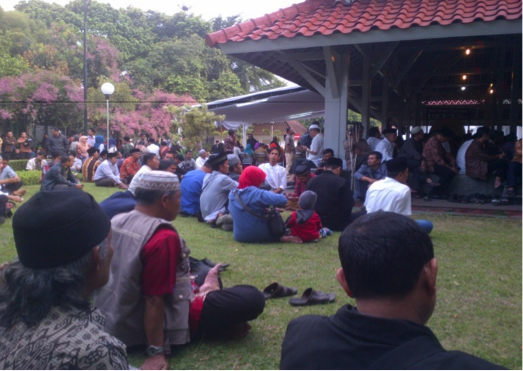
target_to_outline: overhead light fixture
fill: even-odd
[[[495,93],[494,92],[493,88],[492,90],[491,88],[489,92],[491,93],[489,94],[491,94]]]
[[[467,75],[463,75],[462,77],[462,81],[463,79],[464,81],[467,80]]]
[[[247,106],[256,104],[263,103],[268,101],[268,98],[266,98],[264,99],[258,100],[250,102],[241,103],[234,105],[238,108]]]
[[[462,91],[465,91],[466,89],[465,85],[464,87],[463,85],[461,88]]]
[[[468,47],[465,51],[466,56],[467,55],[470,55],[471,51]]]

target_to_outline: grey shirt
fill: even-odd
[[[210,174],[206,174],[203,181],[202,188],[202,193],[200,197],[200,206],[203,218],[207,221],[216,220],[217,214],[224,211],[230,191],[238,187],[238,182],[234,181],[227,175],[225,175],[218,171],[214,171]]]

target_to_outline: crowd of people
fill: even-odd
[[[129,138],[105,143],[91,129],[87,137],[81,136],[72,153],[57,128],[50,139],[51,159],[48,163],[42,150],[26,166],[43,172],[40,192],[19,207],[12,220],[17,259],[0,267],[0,367],[7,369],[63,368],[84,369],[129,369],[126,347],[143,346],[148,355],[141,369],[167,369],[171,346],[182,345],[204,336],[247,337],[251,324],[264,310],[265,298],[261,291],[248,284],[225,288],[219,276],[221,264],[212,264],[195,277],[191,263],[190,248],[172,223],[178,216],[195,218],[203,227],[232,231],[233,240],[244,243],[315,243],[337,231],[342,232],[339,242],[340,265],[336,277],[348,296],[356,299],[357,308],[346,304],[334,317],[308,316],[290,322],[282,344],[281,369],[398,368],[494,368],[498,366],[464,353],[445,351],[426,324],[431,316],[436,302],[435,288],[438,266],[429,234],[434,227],[430,221],[411,219],[411,196],[416,187],[442,190],[458,169],[453,156],[443,145],[451,136],[447,130],[436,131],[425,144],[421,128],[413,128],[411,137],[398,149],[395,128],[385,129],[381,140],[376,132],[367,142],[356,130],[348,134],[344,158],[337,157],[332,149],[324,148],[323,134],[318,123],[313,123],[304,139],[295,146],[292,129],[288,130],[284,148],[276,142],[266,148],[267,162],[257,165],[242,162],[234,130],[209,153],[202,149],[194,160],[190,151],[165,141],[158,142],[144,133],[135,145]],[[485,150],[488,129],[481,128],[465,154],[466,169],[475,169],[481,177],[491,171],[502,179],[518,166],[499,166],[505,155],[485,158],[486,166],[476,164],[478,151]],[[0,167],[0,216],[2,203],[21,202],[22,182],[10,168],[8,154]],[[122,189],[98,204],[82,187],[88,181],[99,187],[118,187]],[[512,160],[521,164],[521,141],[515,143]],[[246,149],[263,148],[250,135]],[[365,202],[359,211],[352,210],[359,196]],[[285,209],[293,211],[285,222],[279,214]],[[357,186],[354,193],[349,182],[353,171]],[[82,184],[74,172],[82,172]],[[295,189],[287,191],[292,181]],[[295,156],[298,150],[305,158]]]

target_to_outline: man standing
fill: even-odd
[[[12,131],[8,131],[6,135],[2,144],[2,157],[5,159],[14,159],[16,143],[17,142],[13,135]]]
[[[95,304],[106,317],[106,328],[109,333],[123,341],[128,346],[145,345],[148,357],[140,368],[145,369],[167,369],[168,365],[166,355],[170,354],[170,346],[188,344],[191,334],[219,334],[232,329],[239,335],[245,335],[250,326],[247,322],[256,318],[264,309],[264,298],[260,291],[253,287],[244,285],[220,290],[218,280],[219,264],[208,273],[204,283],[194,294],[191,285],[189,257],[190,252],[185,243],[171,223],[177,216],[180,209],[180,184],[175,174],[159,171],[151,171],[140,179],[136,192],[136,208],[129,213],[117,215],[112,220],[112,240],[115,264],[111,266],[111,275],[114,279],[95,298]]]
[[[208,153],[204,150],[206,149],[201,149],[199,152],[199,156],[196,160],[195,162],[196,164],[196,168],[200,170],[205,163],[205,162],[208,156]]]
[[[195,170],[197,167],[195,160],[192,157],[192,151],[190,150],[186,150],[185,155],[185,159],[177,166],[181,166],[184,172],[186,173],[190,171]]]
[[[130,138],[127,136],[126,135],[123,139],[123,144],[121,147],[121,152],[124,158],[128,158],[131,154],[131,150],[135,148],[134,147],[132,143],[130,143]]]
[[[386,212],[379,212],[359,217],[340,237],[338,249],[342,268],[337,271],[336,278],[349,297],[355,299],[356,307],[348,304],[340,308],[336,314],[330,317],[318,316],[306,316],[295,319],[289,323],[282,346],[280,369],[427,369],[501,369],[501,367],[471,355],[457,351],[448,351],[443,348],[430,328],[425,326],[432,315],[436,304],[436,282],[438,267],[431,238],[412,220],[404,216]]]
[[[352,221],[352,209],[354,205],[353,195],[348,181],[340,176],[343,162],[340,158],[329,158],[323,172],[319,175],[309,180],[307,184],[307,190],[311,190],[317,194],[317,201],[315,206],[315,210],[320,217],[323,226],[335,231],[343,231],[348,224]]]
[[[265,181],[269,184],[272,192],[279,194],[284,192],[287,187],[287,172],[285,168],[277,164],[280,159],[280,151],[276,148],[271,148],[269,154],[269,162],[259,165],[258,167],[265,172],[267,176]]]
[[[286,130],[287,134],[285,138],[285,150],[286,170],[287,174],[290,178],[292,176],[290,173],[291,168],[294,161],[295,153],[295,148],[294,137],[295,133],[293,129],[289,126]]]
[[[153,153],[147,153],[143,155],[142,160],[143,165],[138,171],[133,178],[128,188],[128,189],[134,196],[138,182],[143,175],[153,170],[157,170],[160,163],[158,157]]]
[[[89,128],[88,131],[88,135],[87,142],[89,146],[90,147],[94,147],[95,143],[96,143],[95,136],[95,131],[93,128]]]
[[[3,192],[19,196],[23,196],[27,191],[19,189],[24,185],[20,178],[16,173],[9,165],[9,158],[0,158],[2,165],[0,168],[0,188]]]
[[[213,170],[211,174],[206,174],[203,183],[202,193],[200,199],[200,205],[203,219],[210,224],[216,224],[218,218],[224,214],[227,209],[228,197],[230,191],[238,187],[238,182],[234,181],[228,176],[229,170],[228,158],[226,153],[214,154],[209,157],[207,163]],[[232,216],[229,221],[232,222]]]
[[[360,198],[365,201],[367,190],[374,182],[383,179],[387,176],[387,169],[385,165],[381,162],[382,158],[382,153],[374,151],[369,154],[367,161],[367,164],[362,165],[354,174],[354,178],[356,181],[355,185],[356,191],[355,198]]]
[[[314,123],[309,127],[309,134],[312,139],[310,148],[306,148],[306,157],[308,161],[312,161],[316,166],[318,166],[322,158],[324,146],[324,137],[320,133],[320,128],[318,124]]]
[[[224,139],[224,152],[227,154],[233,154],[234,152],[234,148],[236,145],[237,140],[236,139],[236,135],[234,130],[229,130],[228,132],[229,136]]]
[[[79,189],[83,189],[83,184],[79,183],[77,178],[72,174],[71,168],[74,162],[74,156],[70,155],[63,155],[60,160],[60,162],[51,167],[45,174],[43,178],[41,186],[40,191],[51,191],[60,188],[65,188],[74,187]]]
[[[120,178],[120,174],[116,163],[119,152],[115,150],[111,149],[107,156],[107,159],[100,164],[97,169],[94,178],[95,185],[99,187],[110,187],[117,186],[122,189],[126,189],[129,187],[123,183]]]
[[[258,143],[258,141],[254,138],[252,133],[250,134],[248,134],[248,138],[246,142],[246,144],[250,144],[251,145],[251,149],[254,150],[256,143]]]
[[[13,215],[13,234],[18,257],[10,263],[2,274],[3,288],[1,293],[0,330],[0,369],[129,369],[125,345],[117,339],[105,332],[103,315],[91,305],[89,299],[92,293],[108,282],[113,251],[110,234],[111,223],[91,195],[71,189],[58,192],[38,192]]]
[[[409,173],[406,159],[393,159],[386,162],[387,172],[387,178],[373,183],[368,189],[365,204],[366,212],[371,213],[381,210],[388,211],[407,216],[412,215],[411,204],[411,195],[410,188],[406,185]],[[430,233],[433,228],[433,224],[429,221],[423,220],[416,220],[426,233]]]
[[[132,148],[129,152],[130,156],[125,159],[120,168],[120,179],[126,184],[131,184],[132,179],[139,170],[140,166],[139,160],[142,155],[140,150],[136,148]]]
[[[378,127],[371,127],[368,132],[368,137],[367,142],[369,147],[371,151],[375,151],[375,149],[377,145],[381,140],[381,135],[380,131]]]
[[[385,137],[377,144],[375,150],[381,153],[383,157],[382,158],[382,162],[385,162],[395,157],[397,151],[397,147],[395,141],[397,138],[397,130],[393,128],[389,128],[382,131],[382,133]]]
[[[58,154],[63,154],[68,152],[69,144],[68,140],[65,135],[61,134],[57,127],[52,127],[52,135],[48,139],[48,151],[51,155]]]

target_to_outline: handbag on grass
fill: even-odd
[[[261,215],[254,212],[249,208],[247,206],[239,196],[236,190],[234,190],[233,195],[243,208],[245,210],[252,215],[258,218],[262,219],[267,220],[272,234],[276,237],[281,237],[285,234],[286,226],[280,213],[271,206],[269,211],[265,215]]]

